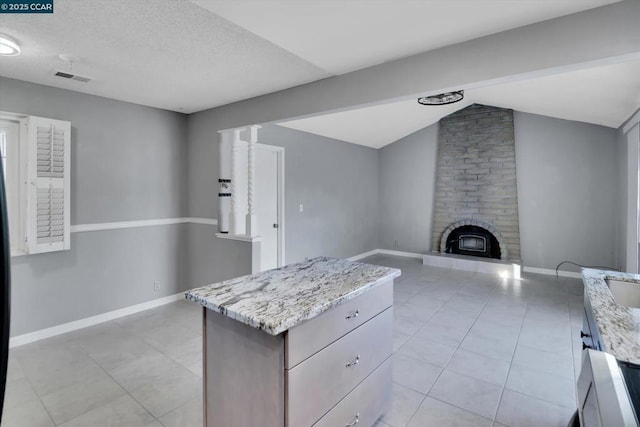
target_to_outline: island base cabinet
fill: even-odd
[[[210,310],[204,309],[203,335],[204,341],[203,375],[204,385],[204,427],[211,427],[283,427],[285,418],[284,339],[282,335],[274,336],[267,334],[262,331]]]
[[[373,426],[380,417],[389,409],[388,406],[391,399],[392,373],[391,358],[388,358],[373,372],[341,401],[318,421],[313,427],[359,426],[368,427]]]
[[[391,364],[393,323],[393,282],[389,280],[374,290],[354,298],[347,304],[329,310],[296,329],[295,338],[289,343],[288,330],[275,336],[214,311],[204,308],[203,337],[204,427],[283,427],[344,426],[372,427],[387,409],[391,391]],[[300,360],[295,366],[287,370],[287,361]]]

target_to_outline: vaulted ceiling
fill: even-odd
[[[0,32],[15,38],[22,47],[22,55],[15,57],[0,57],[0,75],[56,87],[187,113],[199,111],[297,86],[507,30],[609,4],[620,0],[517,0],[433,0],[427,1],[393,0],[307,0],[303,1],[259,0],[56,0],[54,14],[0,15]],[[638,62],[630,62],[483,87],[466,88],[466,103],[477,102],[615,127],[639,105]],[[283,125],[360,144],[380,147],[427,125],[463,105],[430,109],[416,105],[415,98],[353,110],[288,122]],[[93,78],[88,84],[52,76],[57,69]],[[71,65],[61,60],[58,54],[69,54],[81,58]],[[384,131],[372,132],[365,124],[385,122]]]
[[[449,114],[473,103],[485,104],[564,119],[580,121],[617,128],[640,106],[640,61],[636,60],[508,83],[466,90],[463,101],[445,106],[425,106],[418,104],[416,98],[373,106],[278,123],[282,126],[370,147],[380,148],[429,125]]]

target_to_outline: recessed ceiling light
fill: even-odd
[[[448,92],[446,93],[418,98],[418,103],[425,105],[442,105],[451,104],[459,101],[464,98],[464,93],[463,89],[458,91]]]
[[[0,55],[5,56],[16,56],[20,54],[20,48],[16,42],[12,39],[4,34],[0,34]]]

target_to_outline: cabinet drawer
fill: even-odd
[[[341,400],[385,360],[392,354],[392,308],[389,308],[340,339],[290,370],[286,370],[287,425],[292,426],[309,426],[316,422],[337,403]]]
[[[317,422],[313,427],[330,427],[355,426],[370,427],[389,409],[389,405],[391,401],[392,373],[391,358],[389,358],[381,365],[340,402]]]
[[[388,281],[353,299],[331,309],[317,317],[289,330],[285,340],[285,368],[289,370],[320,350],[364,323],[393,304],[393,280]]]

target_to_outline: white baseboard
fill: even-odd
[[[550,269],[524,266],[523,268],[523,272],[526,272],[540,274],[556,276],[556,272],[554,269]],[[561,270],[558,270],[558,276],[563,277],[576,278],[581,279],[582,277],[581,273]]]
[[[375,249],[370,251],[353,256],[349,258],[347,258],[347,260],[352,261],[356,261],[370,256],[375,255],[379,253],[379,249]]]
[[[184,292],[179,293],[138,304],[86,318],[58,325],[10,338],[9,347],[12,348],[37,341],[84,328],[115,319],[164,305],[184,299]]]
[[[354,261],[358,260],[374,255],[379,254],[383,254],[397,256],[408,257],[413,258],[422,259],[423,254],[399,251],[384,249],[375,249],[370,251],[356,255],[347,259],[347,260]]]
[[[378,249],[378,253],[383,254],[390,255],[399,256],[422,259],[423,255],[423,254],[414,253],[401,251],[392,250],[384,249]]]

